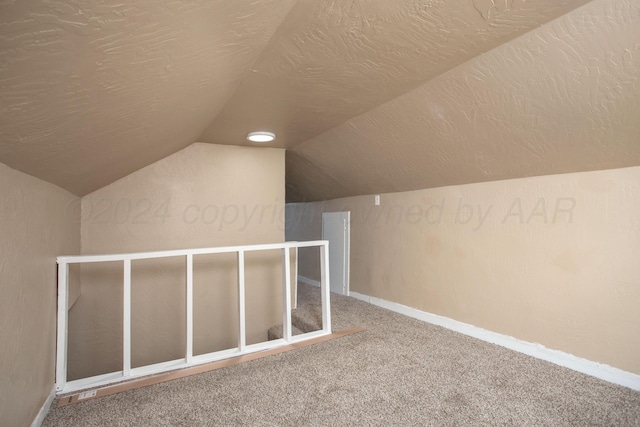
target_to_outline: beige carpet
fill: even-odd
[[[640,393],[444,329],[417,321],[356,300],[331,294],[334,330],[364,325],[365,331],[305,348],[194,376],[60,408],[51,409],[43,426],[105,426],[316,425],[513,425],[640,426]],[[319,308],[310,302],[317,294],[317,289],[301,285],[299,310],[308,320],[319,316]]]

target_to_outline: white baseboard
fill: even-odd
[[[52,389],[47,398],[41,407],[36,417],[32,422],[31,427],[40,427],[49,411],[52,403],[55,398],[56,394],[55,384]]]
[[[568,353],[547,348],[540,344],[525,341],[509,336],[494,332],[438,315],[426,312],[397,303],[351,291],[350,296],[369,303],[428,323],[440,326],[484,341],[499,345],[518,352],[562,366],[606,381],[640,391],[640,375],[629,372],[607,365],[581,358]]]
[[[301,275],[298,275],[298,281],[312,286],[320,287],[321,285],[319,281],[312,279],[306,277]]]

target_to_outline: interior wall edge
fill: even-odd
[[[408,306],[352,291],[350,296],[376,306],[438,326],[487,342],[507,348],[511,350],[592,376],[608,382],[640,391],[640,375],[629,372],[609,365],[586,359],[558,350],[548,348],[541,344],[526,341],[442,316],[416,309]]]
[[[48,396],[42,405],[36,417],[32,423],[30,427],[40,427],[49,411],[52,403],[55,398],[56,394],[56,389],[54,384]]]
[[[5,380],[5,392],[0,398],[0,423],[4,425],[31,425],[43,410],[43,403],[50,397],[55,378],[56,336],[56,257],[62,254],[77,254],[79,250],[79,237],[80,227],[73,214],[79,198],[60,187],[0,163],[0,192],[2,199],[0,206],[0,233],[2,240],[0,247],[0,322],[0,340],[3,344],[3,350],[0,354],[0,374]]]
[[[280,243],[284,241],[284,150],[280,148],[242,147],[199,142],[81,198],[81,255],[115,254],[183,249]],[[185,291],[185,264],[181,257],[139,261],[132,262],[132,366],[143,366],[184,357],[182,341],[186,340]],[[122,347],[122,262],[82,265],[82,297],[69,313],[69,381],[121,369]],[[194,256],[194,355],[229,348],[236,344],[236,259],[232,254]],[[254,343],[267,337],[267,328],[282,322],[280,290],[281,255],[271,251],[247,254],[246,266],[247,341]],[[270,325],[263,328],[262,321]],[[216,263],[219,268],[209,268]]]
[[[301,282],[312,286],[319,287],[321,286],[320,282],[316,280],[312,279],[302,275],[298,275],[297,277],[299,282]]]
[[[623,168],[480,183],[404,192],[380,194],[381,204],[377,207],[371,195],[320,202],[287,205],[287,240],[317,239],[321,234],[322,212],[351,211],[351,290],[433,313],[530,342],[537,343],[640,375],[640,344],[635,338],[640,321],[636,303],[640,294],[640,265],[636,262],[640,249],[637,239],[640,221],[635,213],[640,205],[640,167]],[[302,253],[299,264],[300,275],[316,280],[320,277],[317,262]]]

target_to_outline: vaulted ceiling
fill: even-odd
[[[53,0],[21,1],[0,0],[0,162],[83,195],[198,141],[219,144],[248,145],[246,133],[264,128],[279,135],[273,146],[287,149],[287,197],[289,201],[314,200],[529,176],[640,165],[640,0],[143,0],[115,2]]]

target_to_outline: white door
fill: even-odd
[[[330,291],[344,295],[349,295],[349,247],[350,225],[350,212],[331,212],[322,214],[322,240],[329,240],[329,264],[330,274]]]

